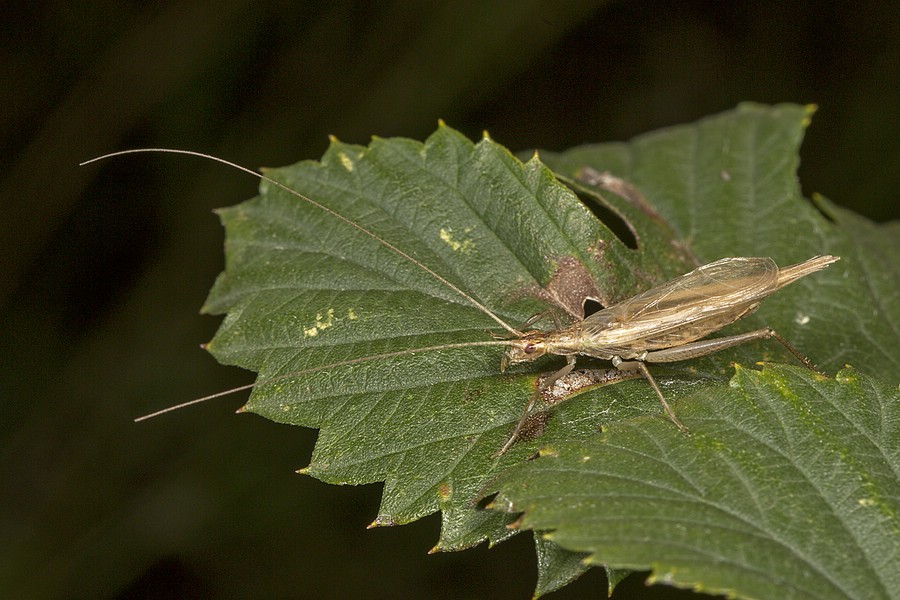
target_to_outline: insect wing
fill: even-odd
[[[582,334],[599,345],[637,350],[645,350],[672,346],[698,339],[732,322],[755,308],[761,300],[778,289],[778,267],[771,258],[726,258],[706,265],[587,317],[582,324]]]

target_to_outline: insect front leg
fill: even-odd
[[[574,369],[576,360],[575,355],[566,355],[567,364],[544,380],[542,384],[537,387],[526,406],[522,415],[510,437],[500,450],[495,454],[495,458],[501,456],[507,452],[517,440],[520,433],[528,418],[533,407],[542,393],[546,390],[553,386],[556,381],[567,375]]]

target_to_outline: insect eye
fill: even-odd
[[[524,347],[524,351],[526,354],[530,354],[534,352],[535,350],[535,346],[533,343],[529,343]]]

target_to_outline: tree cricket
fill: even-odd
[[[840,258],[827,255],[814,257],[802,263],[780,269],[771,258],[723,258],[621,302],[601,310],[566,328],[551,332],[530,331],[511,341],[501,363],[501,371],[511,365],[534,360],[547,353],[566,356],[567,364],[544,381],[544,390],[574,369],[577,354],[610,361],[614,367],[624,370],[638,370],[653,388],[669,418],[681,431],[687,431],[670,406],[645,363],[676,362],[706,355],[751,341],[774,338],[808,368],[823,375],[810,360],[794,348],[784,337],[768,327],[740,334],[706,340],[701,339],[756,311],[765,298],[800,278],[821,270]],[[498,454],[503,454],[514,444],[538,397],[535,393],[527,404],[523,415],[509,439]]]
[[[263,174],[214,156],[192,151],[167,149],[136,149],[112,153],[81,163],[86,164],[121,155],[142,152],[158,152],[190,155],[220,163],[254,176],[287,192],[373,239],[415,267],[422,270],[501,326],[509,335],[502,339],[442,344],[371,355],[277,376],[194,400],[141,417],[138,421],[229,394],[307,375],[313,372],[394,357],[480,346],[504,346],[505,350],[500,366],[501,372],[514,365],[535,360],[546,354],[564,356],[567,363],[543,381],[532,394],[512,432],[495,456],[504,455],[517,441],[540,395],[573,370],[579,355],[610,361],[617,370],[637,370],[652,387],[669,419],[682,431],[688,430],[676,415],[645,363],[677,362],[707,355],[751,341],[774,338],[809,369],[821,374],[811,361],[774,330],[767,327],[745,333],[710,339],[703,338],[756,311],[765,298],[800,278],[823,269],[840,259],[831,255],[816,256],[804,262],[780,269],[771,258],[723,258],[601,310],[568,326],[548,331],[532,330],[522,331],[510,325],[478,300],[420,261],[370,230],[321,203]]]

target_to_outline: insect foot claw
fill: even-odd
[[[679,420],[672,415],[668,415],[672,421],[678,428],[681,432],[687,435],[691,435],[691,431]]]

